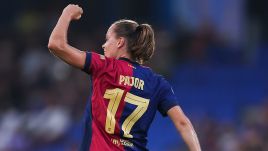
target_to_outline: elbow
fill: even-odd
[[[183,120],[178,121],[178,124],[182,127],[187,127],[189,124],[189,120],[186,116]]]
[[[66,47],[66,43],[63,42],[59,40],[54,40],[50,39],[48,43],[48,46],[47,46],[49,50],[53,53],[60,52],[60,51],[64,51]]]
[[[189,120],[185,115],[182,119],[178,120],[176,124],[179,129],[183,130],[188,129],[192,127],[190,120]]]
[[[47,46],[49,50],[52,50],[56,48],[57,46],[56,42],[55,42],[51,40],[50,39]]]

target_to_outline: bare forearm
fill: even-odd
[[[63,13],[60,17],[56,25],[53,30],[49,39],[49,46],[52,45],[57,45],[63,47],[63,45],[67,45],[68,44],[67,41],[67,33],[69,26],[69,25],[71,21],[71,17]]]
[[[201,151],[200,145],[198,139],[197,135],[190,121],[187,119],[186,123],[182,125],[181,125],[179,130],[183,139],[187,145],[190,150],[191,151]]]
[[[194,129],[190,121],[184,114],[182,110],[179,106],[176,106],[172,108],[167,112],[169,116],[173,122],[176,128],[180,133],[183,139],[187,145],[190,150],[191,151],[201,151],[201,148],[199,143],[198,138]]]
[[[70,22],[73,20],[77,20],[80,19],[82,12],[83,14],[82,8],[81,8],[77,5],[73,5],[71,4],[66,7],[63,11],[56,25],[53,30],[49,39],[48,47],[51,53],[52,53],[67,63],[75,67],[82,69],[84,65],[85,57],[86,56],[85,52],[81,51],[80,50],[69,45],[67,39],[67,34]]]

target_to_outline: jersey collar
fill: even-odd
[[[122,57],[121,57],[117,60],[123,60],[129,62],[129,63],[139,65],[139,63],[138,62],[132,61],[130,59]]]

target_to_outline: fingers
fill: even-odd
[[[79,5],[75,5],[79,8],[80,13],[83,14],[83,10]]]
[[[70,8],[77,9],[82,15],[83,11],[83,10],[79,5],[75,4],[70,4],[66,7],[72,7]]]
[[[79,5],[75,4],[77,5],[71,4],[72,5],[75,7],[76,7],[76,10],[77,8],[82,15],[83,11],[83,10]]]
[[[83,13],[83,9],[78,5],[74,4],[69,4],[69,5],[65,7],[64,11],[68,14],[70,15],[73,20],[79,20],[81,17]]]
[[[76,16],[75,20],[79,20],[81,17],[81,15],[77,16]]]
[[[77,16],[75,16],[75,19],[78,20],[80,19],[83,13],[83,9],[78,5],[73,5],[75,6],[75,10],[76,8],[78,12],[77,11]]]

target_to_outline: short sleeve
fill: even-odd
[[[163,116],[167,116],[167,111],[178,104],[177,98],[170,84],[164,79],[162,81],[159,97],[160,99],[160,101],[158,105],[158,109],[159,111],[162,115]]]
[[[90,74],[95,74],[104,68],[106,64],[106,59],[104,55],[103,57],[103,55],[92,52],[86,52],[86,58],[85,62],[84,67],[82,70],[87,73]]]

